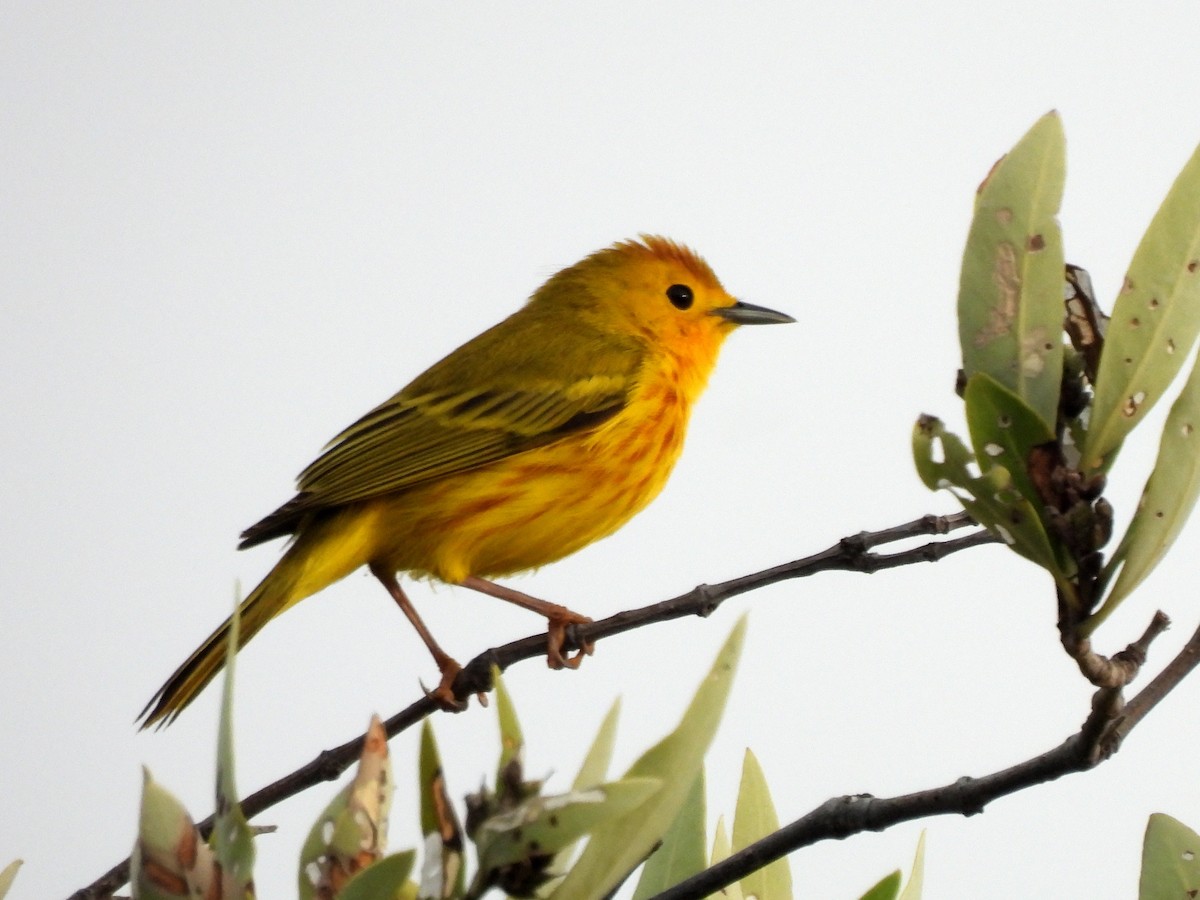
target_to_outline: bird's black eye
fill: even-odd
[[[688,285],[682,284],[673,284],[666,291],[666,295],[672,304],[677,308],[681,310],[685,310],[691,307],[694,299],[692,290]]]

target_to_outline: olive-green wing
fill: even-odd
[[[432,479],[476,468],[597,426],[624,408],[642,357],[636,344],[618,341],[576,325],[545,327],[539,321],[523,322],[519,314],[462,347],[337,436],[322,455],[299,475],[297,497],[243,533],[243,548],[292,532],[311,512],[386,494]]]
[[[623,379],[608,377],[539,390],[476,391],[429,394],[393,401],[359,421],[302,473],[298,485],[300,492],[309,495],[322,506],[336,505],[389,493],[420,482],[463,471],[549,443],[569,433],[595,425],[619,411],[625,405],[629,384]]]

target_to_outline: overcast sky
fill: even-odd
[[[989,168],[1048,108],[1061,110],[1069,143],[1064,225],[1067,258],[1088,268],[1108,306],[1142,231],[1200,137],[1196,3],[607,3],[460,4],[8,4],[0,9],[0,560],[0,859],[25,858],[13,898],[61,897],[91,881],[130,850],[143,762],[200,817],[210,811],[217,691],[211,689],[167,732],[135,734],[132,719],[160,683],[278,558],[277,545],[235,553],[237,533],[289,497],[293,478],[331,436],[457,345],[515,309],[548,275],[595,249],[642,232],[663,233],[697,248],[737,297],[792,313],[798,325],[735,332],[695,415],[684,456],[661,499],[615,537],[512,584],[598,617],[822,550],[842,536],[956,508],[918,483],[908,448],[913,420],[928,411],[963,429],[955,395],[957,274],[976,186]],[[868,576],[829,574],[736,598],[712,618],[683,620],[603,642],[578,672],[552,673],[533,660],[508,675],[528,740],[528,769],[564,789],[611,700],[624,698],[616,772],[669,729],[741,611],[751,613],[745,656],[709,763],[710,811],[731,811],[744,747],[758,754],[785,822],[842,793],[898,794],[985,774],[1056,746],[1086,717],[1090,692],[1058,645],[1051,580],[1001,547],[983,548],[931,565]],[[790,859],[798,897],[854,898],[891,869],[909,866],[921,827],[927,828],[927,898],[1132,897],[1146,816],[1162,810],[1200,827],[1200,785],[1195,776],[1200,678],[1193,678],[1156,710],[1109,765],[999,801],[972,819],[946,817],[808,849]],[[372,578],[359,573],[273,622],[241,656],[237,697],[238,782],[248,793],[407,704],[437,675],[413,632]],[[1153,649],[1151,669],[1167,661],[1199,621],[1195,527],[1154,576],[1096,636],[1106,653],[1136,637],[1159,605],[1178,623]],[[416,583],[409,592],[445,648],[461,658],[534,631],[539,619],[468,591]],[[281,831],[258,842],[260,896],[291,896],[298,848],[333,784],[262,815]],[[495,713],[435,717],[454,796],[495,770]],[[1110,496],[1125,521],[1158,446],[1154,421],[1137,432],[1115,468]],[[398,782],[392,845],[416,844],[415,730],[391,742]]]

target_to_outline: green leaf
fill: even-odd
[[[143,785],[139,818],[138,836],[131,858],[130,882],[133,895],[138,900],[177,900],[182,897],[218,895],[222,889],[211,849],[201,838],[192,819],[178,799],[154,780],[147,769],[143,768]]]
[[[606,823],[594,831],[582,855],[553,896],[559,900],[603,896],[640,864],[669,827],[685,801],[722,716],[743,642],[746,624],[744,617],[738,622],[676,729],[636,761],[625,777],[661,778],[662,788],[651,800],[624,816]]]
[[[900,895],[899,900],[921,900],[923,889],[925,841],[925,831],[922,829],[918,842],[911,874],[908,881]]]
[[[1054,441],[1054,434],[1019,397],[986,374],[978,373],[968,380],[964,393],[965,411],[976,459],[983,470],[1002,465],[1012,479],[1012,484],[1035,509],[1040,509],[1044,502],[1029,475],[1030,453],[1034,447]]]
[[[421,805],[421,826],[426,857],[422,873],[421,896],[442,898],[462,896],[465,878],[463,831],[448,793],[436,740],[432,727],[427,719],[423,724],[419,757],[419,769]],[[435,863],[432,858],[436,853],[441,855]]]
[[[315,900],[319,888],[326,888],[331,878],[330,867],[327,852],[330,846],[353,847],[357,837],[357,830],[354,826],[353,818],[347,814],[352,785],[348,784],[338,792],[313,823],[300,853],[298,876],[298,896],[303,900]]]
[[[551,855],[593,830],[600,823],[612,821],[643,805],[661,789],[660,779],[647,777],[626,777],[619,781],[561,795],[531,797],[514,808],[492,816],[481,824],[475,835],[480,871],[487,872],[533,856]]]
[[[408,880],[415,860],[415,851],[410,850],[384,857],[356,874],[351,879],[337,895],[337,900],[417,900],[417,886]]]
[[[496,802],[503,804],[506,799],[507,790],[515,781],[520,782],[523,759],[523,736],[512,699],[500,675],[499,669],[494,667],[492,674],[495,688],[494,692],[501,739],[501,751],[497,768],[496,785]],[[519,800],[519,796],[511,799]]]
[[[973,455],[956,435],[947,431],[940,420],[931,416],[922,416],[915,425],[912,438],[914,459],[919,476],[930,490],[945,489],[954,495],[973,518],[1000,538],[1016,552],[1046,569],[1069,591],[1065,565],[1061,563],[1036,510],[1015,486],[1011,475],[1004,466],[994,465],[979,476],[970,471],[975,464]]]
[[[605,780],[613,752],[620,709],[619,698],[610,707],[596,735],[572,784],[573,790],[583,790],[601,783]],[[547,868],[547,872],[558,873],[567,871],[570,861],[574,854],[575,843],[573,842],[561,849]],[[561,879],[556,878],[542,885],[536,895],[543,898],[550,897]]]
[[[704,770],[701,768],[684,803],[658,849],[652,853],[642,871],[633,900],[646,900],[706,868],[706,823]]]
[[[865,893],[859,900],[898,900],[900,893],[902,877],[900,871],[896,870],[883,878]]]
[[[710,862],[710,866],[715,865],[732,855],[732,845],[722,815],[717,821]],[[743,894],[739,885],[735,883],[722,889],[720,893],[711,895],[709,900],[743,900]]]
[[[363,870],[382,857],[386,849],[388,816],[393,788],[386,733],[378,716],[374,715],[371,720],[354,777],[334,798],[314,823],[302,848],[298,878],[299,896],[304,900],[336,894],[354,874]]]
[[[1157,460],[1143,491],[1142,498],[1120,543],[1108,563],[1105,580],[1119,569],[1119,573],[1101,608],[1087,622],[1085,631],[1089,632],[1101,622],[1150,574],[1173,543],[1185,524],[1200,494],[1200,391],[1200,361],[1193,368],[1181,393],[1172,406],[1163,429]]]
[[[1137,248],[1113,310],[1100,363],[1081,469],[1106,469],[1126,436],[1159,400],[1184,363],[1200,329],[1200,149],[1196,150],[1176,179]]]
[[[239,804],[234,775],[233,708],[233,693],[236,655],[238,650],[240,621],[239,608],[235,603],[229,634],[218,739],[216,791],[216,816],[210,840],[216,861],[220,865],[222,873],[223,896],[231,899],[252,894],[255,851],[252,832]]]
[[[18,859],[13,861],[2,870],[0,870],[0,900],[2,900],[7,894],[16,877],[17,873],[24,861]]]
[[[746,749],[733,829],[733,846],[735,853],[779,829],[779,822],[763,772],[754,754]],[[741,881],[742,894],[764,900],[792,900],[792,886],[790,870],[785,856],[745,876]]]
[[[1043,116],[995,167],[981,187],[963,258],[958,305],[959,329],[965,375],[986,373],[1016,393],[1051,430],[1055,427],[1062,372],[1063,273],[1064,265],[1061,233],[1057,220],[1065,176],[1065,141],[1059,116],[1053,112]]]
[[[1142,865],[1139,886],[1139,900],[1177,900],[1195,895],[1200,889],[1200,835],[1170,816],[1156,812],[1149,817],[1144,839]]]
[[[604,781],[612,756],[620,710],[620,701],[618,698],[612,705],[606,715],[586,755],[572,786],[576,789],[586,788]]]

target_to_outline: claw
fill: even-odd
[[[564,656],[562,648],[566,640],[566,628],[571,625],[592,623],[592,619],[577,613],[561,605],[544,601],[476,576],[469,576],[458,583],[466,587],[528,609],[546,617],[548,621],[547,664],[551,669],[579,668],[583,656],[593,654],[593,643],[579,640],[580,650],[573,656]]]
[[[560,607],[561,614],[548,618],[547,664],[552,669],[579,669],[584,655],[592,655],[595,646],[592,642],[580,641],[580,649],[572,656],[564,656],[562,649],[566,639],[566,630],[570,625],[591,623],[592,619],[574,612],[564,607]]]
[[[442,711],[453,712],[465,711],[469,705],[467,700],[459,700],[453,692],[453,683],[462,668],[454,659],[449,659],[441,666],[441,678],[437,688],[431,691],[421,682],[421,688],[425,695],[433,700]]]

